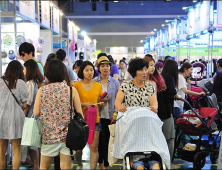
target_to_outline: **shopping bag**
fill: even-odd
[[[88,144],[91,145],[93,140],[95,128],[97,113],[97,107],[93,106],[91,107],[89,107],[85,112],[85,120],[89,128],[89,131]]]
[[[108,150],[108,161],[110,166],[112,167],[112,166],[118,159],[113,157],[112,155],[113,151],[115,136],[115,132],[116,124],[110,124],[112,125],[108,125],[110,133],[109,143]]]
[[[30,118],[26,117],[25,120],[23,128],[23,131],[21,145],[27,146],[36,147],[40,148],[41,146],[42,128],[42,124],[41,120],[37,120],[34,118]]]

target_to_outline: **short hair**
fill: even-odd
[[[98,59],[102,56],[106,56],[107,58],[107,54],[105,53],[100,53],[97,55],[97,59]]]
[[[122,61],[126,66],[126,61],[122,59],[119,61],[119,65]]]
[[[49,53],[51,54],[48,54],[46,61],[47,62],[48,62],[56,58],[55,54],[53,53]]]
[[[193,67],[192,64],[188,63],[190,62],[185,62],[185,64],[184,62],[179,70],[179,72],[183,73],[185,69],[188,69]]]
[[[1,77],[8,81],[8,85],[10,89],[16,88],[17,81],[18,79],[22,79],[23,81],[25,80],[23,71],[23,67],[19,61],[15,60],[14,60],[10,62],[7,67],[4,75],[5,76]]]
[[[167,56],[166,55],[165,60],[171,59],[171,56]]]
[[[113,57],[110,55],[107,56],[107,57],[112,64],[115,64]]]
[[[42,75],[40,70],[36,62],[37,61],[35,61],[31,59],[32,60],[27,60],[24,64],[24,65],[26,68],[26,73],[25,78],[26,76],[26,81],[28,81],[32,80],[36,83],[38,84],[42,82],[44,80],[43,75]]]
[[[59,60],[53,60],[49,62],[47,67],[45,71],[45,75],[47,79],[48,79],[50,83],[59,82],[63,82],[65,80],[66,74],[66,68],[64,64]]]
[[[144,58],[147,57],[153,59],[153,56],[150,54],[146,54],[144,57]]]
[[[66,54],[65,50],[61,49],[60,48],[57,52],[56,50],[55,56],[56,54],[56,58],[62,61],[65,59],[66,55]]]
[[[87,65],[89,65],[93,67],[94,73],[93,78],[97,76],[94,65],[89,61],[84,61],[81,65],[79,70],[78,74],[77,74],[79,78],[83,80],[84,78],[83,70],[84,70]]]
[[[218,60],[217,62],[221,68],[222,66],[222,58]]]
[[[137,76],[136,73],[137,71],[143,69],[144,67],[148,68],[149,66],[148,62],[147,62],[144,60],[140,58],[134,58],[136,59],[132,59],[129,63],[128,71],[133,78]]]
[[[30,54],[32,51],[32,55],[34,58],[35,54],[35,48],[34,47],[31,43],[25,42],[23,43],[19,46],[19,54],[21,57],[21,53],[24,52],[28,54]]]
[[[83,62],[82,60],[78,60],[74,63],[73,68],[73,70],[77,68],[78,67],[80,67]]]

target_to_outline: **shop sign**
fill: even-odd
[[[128,54],[128,47],[110,47],[110,53],[113,54]]]
[[[150,37],[150,51],[154,51],[155,45],[155,37],[151,36],[153,37]]]
[[[50,2],[48,1],[41,1],[41,23],[45,26],[49,28],[50,28]]]
[[[175,22],[172,22],[172,23],[168,25],[168,33],[169,39],[168,40],[169,42],[174,41],[176,41],[177,37],[177,22],[173,21]]]
[[[23,0],[25,1],[19,1],[19,11],[21,15],[25,15],[24,16],[33,20],[35,20],[35,1],[27,1]]]
[[[179,39],[182,40],[186,40],[187,34],[187,20],[181,20],[181,24],[179,34]]]
[[[53,9],[53,30],[57,33],[59,34],[60,32],[60,23],[59,25],[60,21],[60,12],[58,8],[54,6]]]
[[[188,20],[187,25],[188,35],[192,35],[198,33],[199,33],[204,30],[209,26],[210,22],[210,1],[203,1],[199,6],[195,8],[190,10],[188,13]]]
[[[217,3],[217,23],[218,25],[222,25],[222,1],[218,0]]]
[[[146,40],[144,42],[144,51],[149,51],[149,42],[150,41]]]
[[[168,30],[166,28],[163,33],[163,41],[165,47],[168,43]]]
[[[190,55],[193,56],[208,56],[208,48],[206,47],[204,48],[190,48]],[[165,55],[170,55],[174,56],[176,55],[176,51],[175,48],[165,48]],[[213,50],[213,55],[222,56],[222,48],[218,47],[214,47]],[[180,48],[180,56],[187,56],[187,48]]]
[[[144,47],[136,47],[136,54],[144,54]]]

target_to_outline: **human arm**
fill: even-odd
[[[41,88],[40,88],[37,93],[36,96],[34,107],[33,112],[34,116],[39,117],[40,115],[40,96]]]
[[[152,111],[155,113],[157,113],[158,109],[158,104],[155,92],[150,98],[149,102],[151,110]]]
[[[127,108],[127,106],[122,106],[122,104],[124,97],[124,92],[123,94],[122,90],[119,89],[117,93],[116,99],[115,100],[115,104],[116,110],[120,111],[121,112],[125,112]]]
[[[199,92],[201,93],[190,91],[192,90],[187,90],[187,88],[183,87],[182,90],[185,94],[192,95],[205,95],[205,92]]]
[[[75,88],[72,87],[72,98],[74,107],[76,111],[77,112],[83,115],[82,109],[81,106],[80,98],[78,92]]]

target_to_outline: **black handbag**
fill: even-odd
[[[70,153],[73,159],[73,150],[82,150],[85,146],[87,142],[89,134],[89,128],[82,115],[74,110],[75,114],[73,118],[73,114],[72,99],[72,87],[70,87],[70,122],[68,125],[68,132],[66,138],[66,148],[67,146],[70,150]]]

